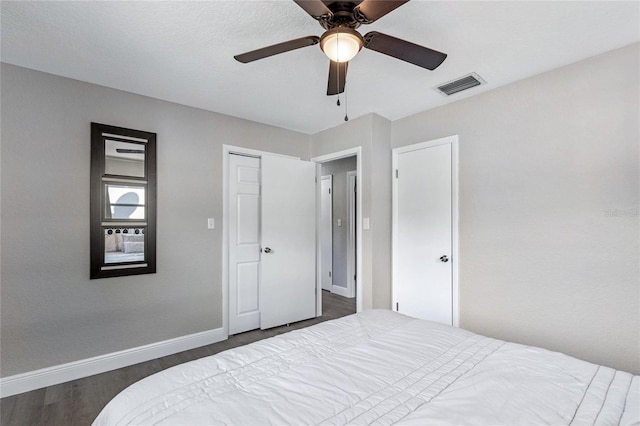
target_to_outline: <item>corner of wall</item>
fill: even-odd
[[[372,253],[373,281],[372,304],[374,308],[390,309],[391,305],[391,172],[391,121],[377,114],[371,114],[372,147],[371,151],[372,161],[372,232],[373,246],[376,250]]]

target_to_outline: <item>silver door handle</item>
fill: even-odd
[[[272,249],[268,247],[266,247],[265,249],[264,247],[264,252],[267,253],[271,253],[272,251]]]
[[[449,260],[447,256],[445,255],[444,255],[439,258],[440,260],[440,261],[444,262],[448,262]]]

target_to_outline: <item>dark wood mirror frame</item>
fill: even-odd
[[[91,177],[90,200],[90,279],[153,273],[156,273],[156,179],[156,133],[147,132],[96,123],[91,123]],[[144,155],[144,176],[137,172],[131,175],[106,173],[107,153],[105,148],[107,139],[111,145],[122,144],[131,148],[140,146],[140,149],[116,149],[115,151],[122,154],[120,160],[137,162],[136,169],[140,169],[139,159],[129,159],[138,155]],[[108,188],[130,188],[131,190],[114,203],[109,197]],[[114,219],[111,212],[119,209],[128,213],[118,213]],[[106,246],[122,248],[107,251]],[[116,237],[120,239],[118,243],[112,241]]]

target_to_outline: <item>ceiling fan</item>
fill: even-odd
[[[320,37],[312,35],[276,44],[234,56],[239,62],[247,63],[300,48],[314,45],[319,43],[322,51],[331,59],[327,89],[327,95],[334,95],[344,92],[348,62],[364,47],[416,65],[431,70],[436,68],[447,58],[446,54],[375,31],[369,32],[363,36],[355,30],[363,24],[371,24],[410,0],[367,0],[345,1],[323,0],[295,0],[293,1],[319,23],[326,30]]]

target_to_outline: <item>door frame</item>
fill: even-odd
[[[331,248],[331,252],[330,259],[326,262],[330,265],[329,269],[330,273],[330,285],[328,290],[331,291],[333,286],[333,213],[333,175],[322,175],[320,181],[320,190],[322,190],[322,181],[328,180],[329,184],[329,190],[328,207],[329,209],[328,214],[330,227],[328,236],[324,236],[322,231],[319,232],[320,243],[321,249],[319,253],[321,267],[324,263],[322,257],[323,253],[322,249],[323,239],[326,237]],[[320,270],[320,285],[323,285],[322,275],[324,271]],[[320,200],[320,212],[324,207],[322,200],[322,194]],[[319,230],[323,230],[323,224],[320,224]],[[322,215],[318,216],[321,220]]]
[[[363,308],[362,305],[362,279],[363,275],[362,252],[362,179],[356,179],[356,205],[356,229],[361,231],[357,233],[356,258],[356,312],[361,312]],[[323,163],[355,156],[356,158],[356,170],[357,176],[362,176],[362,147],[358,146],[344,150],[314,157],[310,159],[317,164],[317,176],[320,177],[320,165]],[[321,286],[317,286],[318,290],[317,307],[317,311],[321,316],[322,312],[322,293]],[[317,258],[318,265],[316,270],[320,271],[319,262],[319,255]],[[320,211],[317,207],[317,217],[319,217]],[[320,197],[319,190],[316,196]]]
[[[222,147],[223,152],[222,159],[222,179],[223,195],[222,202],[223,206],[222,219],[222,327],[224,335],[228,337],[229,327],[229,265],[229,228],[228,224],[229,212],[229,202],[228,204],[229,188],[228,176],[229,170],[229,158],[230,154],[236,154],[260,158],[265,155],[277,156],[300,160],[300,157],[281,154],[224,144]],[[315,286],[318,287],[318,282]]]
[[[459,220],[458,202],[459,192],[459,188],[458,175],[459,171],[458,148],[458,135],[450,136],[411,145],[395,148],[392,151],[392,183],[392,286],[392,302],[396,297],[395,293],[396,289],[394,285],[395,277],[395,261],[393,253],[397,252],[398,219],[397,202],[398,181],[395,177],[395,171],[398,166],[398,155],[409,152],[447,144],[451,145],[451,193],[452,204],[451,208],[452,216],[452,260],[452,308],[453,326],[458,327],[459,323]]]
[[[348,171],[346,174],[347,178],[348,210],[349,217],[348,224],[349,227],[347,249],[347,278],[348,276],[347,286],[349,297],[354,297],[355,293],[355,286],[353,277],[356,272],[355,270],[356,244],[355,238],[356,234],[356,225],[355,221],[357,209],[356,208],[356,200],[354,195],[354,191],[351,185],[351,178],[354,178],[355,183],[357,186],[358,178],[357,171]],[[358,195],[356,190],[355,195]]]

